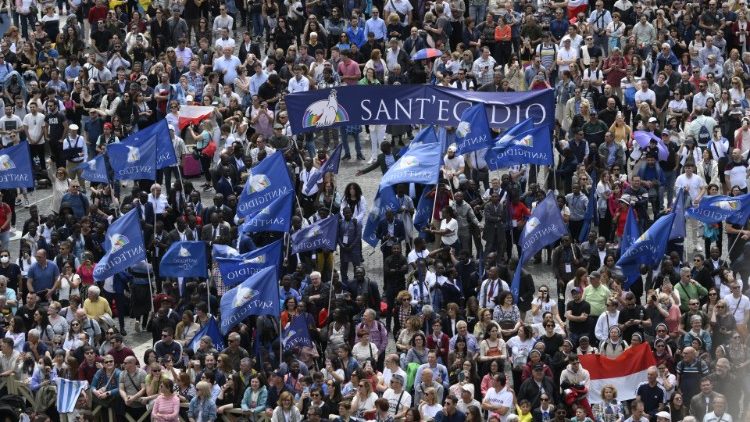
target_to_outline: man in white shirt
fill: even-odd
[[[33,102],[29,104],[29,112],[23,119],[23,128],[30,146],[30,150],[32,158],[37,157],[39,162],[41,163],[42,168],[46,169],[45,147],[44,146],[45,142],[43,129],[45,124],[45,115],[39,112],[38,105]]]
[[[472,73],[477,81],[477,86],[481,86],[492,82],[494,78],[494,70],[496,63],[495,59],[490,55],[490,51],[488,47],[483,47],[479,58],[474,61],[472,67]]]
[[[230,48],[234,49],[235,45],[235,41],[229,34],[230,30],[226,28],[220,28],[220,35],[216,39],[215,43],[215,47],[222,50],[225,48]]]
[[[738,282],[734,281],[730,286],[731,294],[724,297],[724,300],[727,304],[727,312],[734,316],[738,332],[747,334],[748,330],[748,321],[750,318],[750,298],[742,294],[741,287]]]
[[[747,193],[748,166],[747,160],[742,159],[741,152],[738,148],[732,149],[731,158],[725,168],[725,179],[727,179],[728,185],[731,187],[737,186],[743,193]]]
[[[713,411],[705,415],[702,422],[733,422],[732,414],[726,413],[726,398],[722,397],[716,397],[713,401]]]
[[[493,376],[492,386],[487,391],[482,401],[481,408],[490,412],[490,415],[496,415],[500,417],[500,422],[506,422],[514,403],[514,397],[512,392],[508,391],[506,387],[507,381],[506,377],[504,373],[498,373]]]
[[[648,80],[643,79],[640,81],[641,87],[635,94],[635,98],[636,106],[639,107],[642,102],[647,102],[653,111],[656,99],[655,92],[649,88]]]
[[[684,173],[677,177],[675,183],[675,189],[683,188],[689,195],[693,205],[697,205],[700,201],[706,192],[707,182],[700,176],[695,174],[695,164],[691,161],[687,161],[684,166]],[[696,235],[698,231],[698,221],[693,219],[686,219],[687,227],[686,233],[689,241],[696,246],[697,250],[701,251],[700,242],[697,242]]]
[[[237,69],[241,64],[241,63],[238,57],[233,55],[233,48],[226,47],[222,49],[223,55],[215,60],[213,70],[217,72],[218,74],[223,75],[223,83],[233,85],[235,80],[237,77]]]
[[[558,70],[560,77],[564,71],[569,71],[571,65],[575,64],[578,58],[578,50],[572,47],[572,41],[570,37],[566,35],[563,39],[562,44],[562,48],[558,49],[557,55],[556,62],[558,66]]]
[[[412,402],[412,398],[410,394],[404,390],[405,379],[405,375],[399,374],[394,374],[390,379],[389,383],[390,387],[384,392],[382,397],[388,401],[389,405],[388,414],[393,417],[394,420],[403,418],[411,406]]]
[[[288,85],[288,93],[304,92],[309,91],[310,88],[308,79],[302,75],[302,69],[301,65],[294,65],[293,69],[294,77],[289,80]]]

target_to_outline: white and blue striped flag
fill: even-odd
[[[75,406],[82,390],[86,389],[90,386],[87,381],[75,381],[62,378],[57,378],[55,381],[57,388],[57,399],[56,404],[57,410],[60,414],[73,412],[75,410]]]

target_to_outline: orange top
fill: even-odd
[[[494,37],[496,41],[510,41],[511,39],[511,26],[509,25],[504,25],[502,26],[498,25],[495,29]]]

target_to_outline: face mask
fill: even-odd
[[[0,263],[3,263],[4,264],[9,262],[9,257],[5,256],[1,257],[0,258]]]

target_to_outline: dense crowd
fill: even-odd
[[[684,189],[688,206],[710,195],[748,193],[750,133],[750,28],[746,1],[563,0],[518,2],[493,0],[237,1],[200,0],[56,1],[19,0],[0,3],[7,30],[0,41],[1,146],[29,142],[36,182],[35,189],[3,189],[0,198],[0,387],[5,401],[23,389],[31,394],[10,407],[23,420],[135,420],[149,413],[152,421],[270,420],[274,422],[326,421],[545,422],[730,422],[750,418],[750,298],[750,225],[704,224],[688,218],[687,237],[671,240],[663,261],[630,284],[617,264],[629,208],[634,210],[641,232],[673,208],[678,189]],[[350,85],[431,84],[465,90],[501,92],[553,89],[555,97],[555,166],[518,165],[496,173],[488,170],[483,150],[461,156],[448,146],[437,189],[420,196],[422,185],[398,185],[399,209],[388,211],[376,231],[381,254],[363,255],[362,230],[370,210],[357,179],[368,172],[386,172],[419,128],[408,125],[342,126],[305,134],[291,133],[285,94]],[[297,189],[291,233],[330,215],[340,216],[337,250],[285,254],[279,280],[281,315],[248,317],[225,337],[223,350],[207,335],[191,347],[194,336],[219,313],[219,298],[228,290],[213,259],[208,279],[173,279],[159,276],[160,259],[173,241],[198,240],[247,252],[288,236],[277,232],[241,233],[237,199],[250,169],[279,150]],[[106,184],[85,181],[78,166],[133,133],[165,119],[181,166],[161,169],[154,180]],[[523,269],[518,300],[509,291],[524,223],[548,190],[554,191],[569,234],[541,252]],[[128,210],[138,209],[149,259],[99,283],[92,271],[103,255],[106,227]],[[647,342],[657,363],[625,392],[607,384],[590,402],[590,375],[579,359],[592,353],[614,358]],[[300,189],[343,142],[343,160],[368,160],[360,141],[370,141],[369,160],[346,184],[328,172],[312,190]],[[58,414],[55,403],[57,377],[89,382],[73,413]],[[281,329],[302,317],[315,347],[281,351]],[[181,129],[179,111],[190,104],[215,107],[210,117]],[[413,219],[419,197],[434,202],[431,223],[418,231]],[[151,333],[153,346],[140,357],[125,327]],[[593,196],[597,223],[586,234],[586,209]],[[412,55],[425,48],[438,49],[439,58],[412,61]],[[29,205],[35,191],[52,193],[51,204]],[[637,130],[654,136],[643,146],[633,139]],[[29,219],[16,221],[18,207],[29,208]],[[20,247],[11,249],[10,236],[20,232]]]

